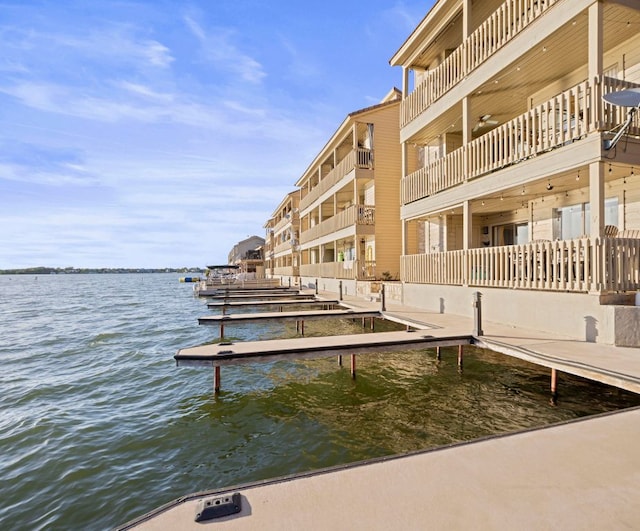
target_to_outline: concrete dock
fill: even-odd
[[[317,306],[331,308],[341,303],[336,299],[319,300],[313,299],[287,299],[267,300],[216,302],[207,303],[207,307],[211,309],[219,309],[223,310],[231,308],[235,308],[250,307],[254,308],[295,306],[304,306],[308,307],[313,306]]]
[[[326,470],[294,477],[185,496],[120,528],[145,530],[192,529],[283,531],[348,530],[513,530],[565,529],[569,530],[638,529],[640,521],[640,408],[506,436],[500,436],[419,453]],[[195,523],[202,502],[229,499],[233,493],[240,493],[241,512],[206,522]]]
[[[427,333],[402,331],[303,338],[241,342],[225,342],[180,349],[174,357],[178,366],[218,366],[288,359],[318,358],[344,354],[368,354],[406,349],[445,347],[471,344],[474,338],[469,334],[454,335],[443,330],[434,330]]]
[[[293,293],[289,292],[273,293],[238,293],[231,292],[227,293],[221,293],[206,295],[206,298],[221,301],[243,301],[276,300],[282,300],[286,299],[295,300],[311,300],[315,298],[314,294],[310,293]]]
[[[325,310],[322,309],[318,310],[302,310],[286,312],[269,312],[238,314],[218,315],[206,316],[198,318],[198,323],[202,325],[207,325],[241,323],[255,323],[267,321],[302,321],[319,320],[335,318],[360,319],[382,317],[379,311],[375,310],[361,309],[335,309]]]
[[[311,530],[462,529],[640,529],[640,407],[549,427],[477,440],[428,451],[358,463],[290,477],[184,496],[121,527],[121,529]],[[475,324],[470,318],[418,309],[390,303],[381,314],[386,318],[413,327],[415,332],[397,332],[338,337],[335,341],[357,353],[357,338],[380,343],[383,334],[440,340],[455,338],[549,368],[552,374],[565,372],[640,393],[640,349],[609,346],[491,322],[482,323],[483,335],[470,334]],[[250,342],[202,346],[179,351],[186,356],[177,363],[200,363],[211,366],[247,362],[252,355],[260,355],[257,346]],[[239,512],[203,523],[194,522],[206,502],[224,504],[237,492],[240,499]],[[380,309],[380,304],[347,296],[343,303],[354,309]],[[278,352],[286,357],[283,345],[261,341],[262,355]],[[310,339],[284,340],[302,356],[303,342],[309,345]],[[331,345],[326,344],[326,354],[336,354]],[[320,357],[309,350],[308,356]]]

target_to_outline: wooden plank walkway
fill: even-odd
[[[345,354],[372,354],[382,352],[396,351],[401,349],[446,347],[472,344],[473,338],[470,334],[452,335],[441,330],[401,331],[331,336],[240,342],[225,342],[180,349],[174,357],[178,366],[212,366],[233,365],[283,359],[319,358]]]
[[[238,293],[240,294],[233,293],[223,294],[207,295],[207,298],[218,299],[216,300],[232,301],[271,300],[289,299],[300,300],[308,300],[315,299],[315,295],[313,294],[293,293],[295,294],[283,292],[281,293],[264,293],[248,294]]]
[[[296,288],[282,287],[249,288],[238,287],[214,287],[201,290],[197,294],[208,297],[219,294],[230,293],[243,293],[247,294],[254,293],[292,293],[296,294],[300,293],[300,290]]]
[[[276,300],[243,301],[215,302],[207,303],[207,307],[213,309],[221,308],[250,307],[286,306],[289,305],[312,306],[316,305],[320,306],[324,305],[329,306],[334,306],[340,304],[340,301],[336,299],[327,300],[317,299],[280,299]]]
[[[198,323],[202,325],[207,325],[222,324],[227,325],[231,323],[252,323],[268,321],[302,321],[317,320],[331,318],[364,318],[381,317],[380,312],[368,310],[356,310],[335,309],[331,310],[316,310],[281,312],[268,312],[240,314],[215,315],[202,317],[198,319]]]

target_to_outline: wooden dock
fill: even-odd
[[[286,299],[297,300],[312,300],[316,298],[314,294],[282,292],[280,293],[256,293],[252,294],[248,293],[230,293],[223,293],[208,295],[205,297],[217,300],[232,301],[282,300]]]
[[[207,303],[207,307],[213,309],[217,309],[219,308],[223,310],[227,308],[256,307],[258,308],[278,306],[282,307],[291,305],[302,306],[323,306],[332,307],[340,304],[340,301],[336,299],[325,300],[321,299],[291,299],[287,299],[248,301],[213,302]]]
[[[318,337],[239,342],[225,342],[180,349],[174,357],[178,366],[218,366],[271,361],[287,359],[319,358],[345,354],[368,354],[395,351],[403,349],[447,347],[473,344],[472,335],[448,335],[441,330],[422,331],[400,331]]]
[[[222,324],[226,325],[234,323],[255,323],[267,321],[291,321],[302,322],[312,320],[317,320],[331,318],[348,318],[352,319],[381,317],[380,311],[341,309],[324,310],[320,310],[293,311],[291,312],[268,312],[240,314],[215,315],[202,317],[198,319],[198,323],[202,325],[207,325]]]
[[[298,293],[301,291],[297,288],[281,286],[257,287],[254,288],[250,287],[246,287],[239,285],[220,285],[197,291],[198,295],[207,297],[222,293],[270,293],[268,292],[277,293]]]

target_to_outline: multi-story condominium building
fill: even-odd
[[[375,279],[397,277],[400,271],[399,261],[401,246],[399,202],[399,186],[401,157],[399,135],[400,92],[394,88],[379,104],[350,113],[296,183],[300,190],[300,273],[303,282],[311,282],[321,278],[325,289],[335,289],[338,282],[344,282],[344,289],[355,293]]]
[[[243,240],[235,244],[228,254],[228,264],[239,266],[239,273],[246,278],[264,278],[264,269],[263,248],[265,244],[265,240],[258,236],[254,235]]]
[[[265,245],[265,266],[267,277],[278,277],[284,282],[296,283],[299,278],[299,236],[300,218],[299,213],[300,191],[297,190],[286,195],[273,213],[271,217],[264,226],[266,230]]]
[[[439,0],[391,59],[389,64],[402,67],[401,139],[403,158],[401,189],[402,248],[401,271],[403,301],[408,304],[461,314],[472,313],[472,292],[481,291],[485,318],[563,333],[591,341],[612,343],[621,341],[622,322],[632,314],[612,303],[629,302],[623,295],[640,289],[640,132],[638,113],[629,112],[635,103],[632,90],[630,108],[612,104],[610,94],[640,86],[640,3],[636,0]],[[614,147],[611,139],[629,115],[631,123]],[[410,161],[417,151],[419,166],[414,169]]]

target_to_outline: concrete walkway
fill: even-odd
[[[418,530],[595,529],[640,529],[640,408],[628,410],[510,435],[499,436],[424,452],[256,484],[186,496],[122,527],[150,530],[170,529],[261,530]],[[640,392],[640,349],[616,347],[573,340],[540,332],[485,322],[483,336],[477,338],[478,345],[544,366]],[[439,329],[448,334],[469,334],[474,327],[471,318],[435,313],[388,302],[385,317],[421,328]],[[204,523],[196,523],[194,519],[204,501],[224,500],[237,492],[241,494],[241,512]],[[342,302],[358,309],[380,309],[380,303],[345,296]]]
[[[570,530],[637,529],[640,524],[640,408],[537,430],[438,449],[431,451],[287,479],[186,497],[135,522],[129,527],[143,530],[192,529],[284,531],[345,530],[530,530],[557,529]],[[240,513],[203,523],[194,522],[202,501],[231,496],[235,491],[241,494]]]
[[[482,326],[484,335],[477,338],[477,346],[522,359],[546,367],[611,385],[640,394],[640,348],[618,347],[568,338],[539,331],[502,325],[503,324],[483,321]],[[473,319],[450,314],[442,314],[387,302],[384,316],[389,319],[421,327],[444,329],[451,334],[459,334],[470,333],[474,326]],[[381,309],[380,303],[367,301],[353,297],[344,297],[343,303],[355,308]]]

